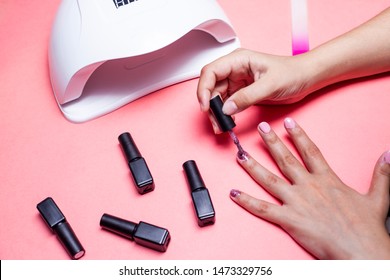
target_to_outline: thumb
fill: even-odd
[[[240,112],[253,105],[258,103],[262,100],[267,97],[267,92],[264,87],[259,87],[259,85],[255,82],[237,91],[226,100],[224,104],[222,109],[224,114],[229,115],[235,114]]]
[[[372,178],[371,185],[369,190],[368,195],[373,198],[380,207],[383,207],[384,214],[387,214],[389,209],[390,185],[390,151],[388,151],[383,154],[377,162],[375,166]]]

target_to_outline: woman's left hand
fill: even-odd
[[[238,161],[259,185],[281,201],[283,205],[277,205],[251,196],[238,190],[232,190],[230,196],[238,204],[251,213],[263,219],[279,225],[297,242],[316,257],[320,259],[390,259],[390,239],[385,227],[385,221],[389,208],[390,160],[390,152],[384,153],[376,163],[370,188],[367,194],[361,194],[343,183],[330,167],[317,147],[309,138],[301,127],[292,118],[286,118],[285,123],[285,128],[292,139],[303,161],[304,165],[292,154],[267,123],[261,123],[258,128],[259,133],[281,171],[289,181],[283,179],[270,172],[248,154],[238,157]]]

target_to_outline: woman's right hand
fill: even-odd
[[[223,112],[228,115],[233,115],[244,110],[254,104],[289,104],[300,100],[311,92],[310,87],[309,68],[310,64],[305,60],[305,54],[297,56],[279,56],[261,53],[243,49],[237,49],[231,53],[218,59],[204,67],[201,72],[197,92],[197,96],[202,111],[206,113],[209,109],[209,102],[212,97],[219,94],[225,102],[223,108]]]

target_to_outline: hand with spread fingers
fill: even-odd
[[[231,198],[242,207],[259,217],[279,225],[302,246],[316,257],[322,259],[390,259],[390,239],[385,227],[385,220],[389,210],[390,151],[383,154],[377,162],[374,171],[371,185],[367,194],[361,194],[343,183],[329,166],[319,150],[302,129],[294,120],[288,118],[284,121],[286,129],[298,150],[305,165],[302,165],[285,146],[268,124],[264,122],[259,125],[259,133],[287,181],[270,172],[248,154],[239,154],[237,158],[242,167],[265,189],[281,201],[282,205],[273,204],[236,190],[231,190]],[[390,38],[389,34],[390,20],[390,7],[376,16],[352,30],[329,41],[303,54],[292,56],[273,55],[244,49],[239,49],[203,67],[198,83],[197,96],[201,111],[208,112],[215,134],[220,132],[217,122],[209,110],[209,102],[212,97],[218,94],[224,99],[223,112],[227,115],[234,115],[256,104],[280,104],[293,103],[322,88],[338,82],[390,71]]]
[[[385,221],[389,208],[390,160],[390,151],[384,153],[378,160],[374,169],[371,185],[368,192],[364,194],[359,193],[345,184],[332,170],[317,147],[310,139],[302,128],[292,118],[286,118],[284,125],[299,153],[304,165],[293,155],[272,129],[268,123],[262,122],[258,127],[258,131],[274,160],[287,180],[283,179],[269,171],[248,154],[238,157],[238,162],[258,184],[280,201],[281,205],[274,204],[257,198],[235,189],[231,191],[230,196],[237,204],[256,216],[280,226],[299,244],[317,258],[322,259],[390,259],[390,238],[385,227]]]

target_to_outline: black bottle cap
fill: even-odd
[[[214,224],[215,222],[215,212],[211,198],[209,192],[205,187],[204,189],[200,189],[191,193],[192,199],[197,217],[198,225],[201,227]]]
[[[160,227],[141,221],[140,221],[138,225],[137,229],[134,235],[134,240],[139,244],[148,248],[162,252],[165,252],[170,242],[171,237],[169,232],[167,229]]]
[[[85,253],[85,251],[70,225],[61,211],[52,198],[48,197],[37,205],[37,208],[46,223],[57,236],[60,241],[70,256],[74,259],[78,259],[82,257]]]
[[[232,117],[228,115],[225,115],[222,110],[223,104],[223,102],[219,94],[210,100],[210,108],[219,125],[221,130],[224,132],[226,132],[233,129],[236,125]]]
[[[129,162],[129,167],[132,174],[133,179],[136,186],[137,190],[140,194],[144,194],[150,192],[154,190],[154,183],[153,178],[146,162],[144,158],[138,158],[140,159]]]
[[[184,163],[183,164],[183,168],[185,172],[188,182],[192,191],[203,188],[205,188],[205,185],[198,168],[195,161],[193,160],[189,160]]]
[[[134,141],[129,132],[123,132],[118,138],[119,141],[121,145],[127,160],[129,162],[137,158],[141,158],[141,154],[136,145]]]
[[[105,229],[125,237],[134,240],[133,235],[137,227],[137,224],[130,221],[125,220],[108,214],[103,214],[103,215],[100,221],[100,226]]]
[[[48,197],[37,205],[37,208],[41,215],[44,220],[51,230],[54,232],[54,227],[58,225],[58,224],[66,221],[66,219],[64,215],[51,197]]]

